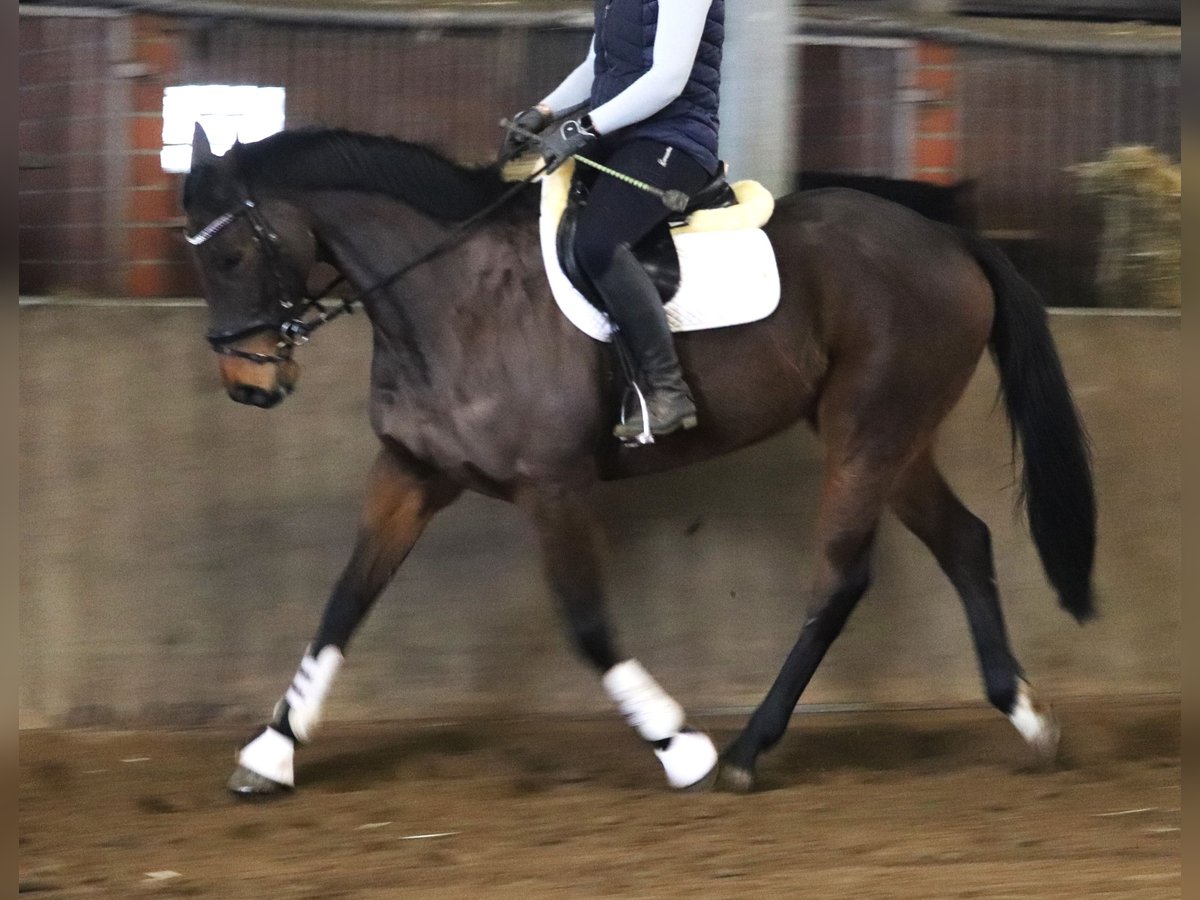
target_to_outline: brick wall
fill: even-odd
[[[128,35],[125,20],[111,17],[23,17],[19,26],[18,163],[19,278],[22,292],[73,294],[123,291],[123,248],[120,235],[109,229],[112,209],[121,207],[121,145],[119,134],[125,110],[125,83],[110,76]]]
[[[198,289],[178,235],[180,178],[161,172],[162,89],[176,78],[179,38],[169,18],[80,14],[76,16],[20,16],[19,149],[19,281],[21,293],[57,295],[81,294],[144,297],[195,295]]]
[[[801,101],[797,127],[795,169],[899,177],[907,177],[906,148],[897,139],[897,102],[903,76],[902,55],[905,49],[902,41],[892,45],[856,44],[818,39],[803,45],[799,60]]]
[[[918,180],[950,185],[958,179],[960,168],[959,62],[956,47],[928,41],[816,38],[805,43],[801,56],[802,98],[797,141],[797,169]]]
[[[60,19],[22,16],[21,147],[50,166],[21,172],[21,290],[27,293],[77,292],[142,297],[197,295],[199,287],[179,231],[182,177],[161,171],[163,90],[182,83],[283,84],[287,89],[288,126],[323,125],[356,128],[431,142],[461,159],[482,159],[498,141],[497,114],[514,110],[551,85],[580,58],[586,36],[553,30],[515,33],[345,29],[215,22],[140,14],[122,18]],[[922,42],[915,49],[916,67],[909,66],[913,45],[897,41],[894,46],[807,46],[802,55],[804,100],[798,144],[803,168],[912,177],[943,183],[955,181],[958,170],[958,118],[954,48]],[[64,85],[47,63],[54,60],[74,72]],[[909,108],[899,101],[906,87],[923,91]]]
[[[181,221],[180,198],[182,176],[163,172],[160,157],[162,146],[164,88],[179,81],[182,33],[176,19],[139,14],[134,19],[134,37],[132,50],[133,106],[127,125],[130,170],[125,222],[128,238],[128,273],[126,291],[132,297],[157,297],[196,294],[200,288],[185,252],[179,229]]]
[[[913,142],[913,178],[941,184],[951,184],[958,180],[960,156],[959,72],[956,48],[948,45],[924,41],[917,45],[914,83],[918,98]]]
[[[197,296],[199,287],[179,231],[182,176],[161,172],[163,89],[170,85],[193,83],[281,85],[287,88],[287,126],[347,127],[429,143],[464,162],[489,160],[501,140],[498,119],[528,104],[550,88],[585,55],[587,33],[576,29],[445,30],[326,27],[145,15],[62,18],[21,13],[22,54],[20,132],[23,167],[20,178],[20,290],[27,294],[75,293],[142,297]],[[61,61],[78,57],[89,65],[85,83],[69,91],[38,63],[43,53]],[[109,47],[97,58],[94,45],[107,41]]]
[[[42,15],[33,7],[20,13],[19,152],[20,290],[31,294],[196,295],[186,247],[176,230],[180,178],[160,172],[162,90],[171,83],[237,83],[286,86],[288,126],[322,125],[348,127],[431,143],[459,159],[483,161],[501,137],[495,122],[549,88],[582,57],[587,34],[573,29],[424,29],[327,27],[92,13],[67,18]],[[797,121],[798,167],[949,183],[972,179],[982,229],[1014,236],[1018,266],[1058,305],[1088,304],[1099,219],[1076,198],[1067,167],[1099,158],[1113,144],[1141,143],[1179,159],[1181,78],[1179,56],[1027,50],[870,35],[824,34],[802,48],[802,105]]]

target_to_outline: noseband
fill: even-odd
[[[268,323],[254,324],[237,330],[207,334],[207,340],[215,352],[259,364],[282,363],[291,360],[295,348],[307,342],[313,331],[343,314],[353,312],[358,300],[341,300],[337,306],[328,306],[323,302],[333,288],[343,280],[340,274],[315,295],[304,293],[298,311],[296,301],[289,296],[283,264],[280,240],[253,199],[246,197],[236,209],[222,214],[194,234],[183,235],[189,245],[197,247],[212,239],[243,215],[250,225],[252,238],[271,275],[271,291],[278,306],[291,315],[279,326]],[[253,334],[276,329],[278,341],[274,353],[261,353],[242,350],[232,345]]]

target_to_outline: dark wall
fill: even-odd
[[[1024,271],[1052,304],[1075,306],[1096,305],[1094,276],[1101,226],[1100,207],[1094,198],[1083,198],[1070,166],[1101,159],[1112,146],[1139,144],[1154,147],[1176,162],[1181,159],[1180,58],[1156,56],[1062,55],[970,46],[962,50],[962,174],[975,182],[980,227],[997,234]]]
[[[434,145],[462,162],[490,162],[503,134],[498,121],[538,99],[586,55],[586,33],[569,29],[467,29],[361,28],[148,16],[50,17],[22,15],[21,28],[20,141],[20,289],[24,294],[195,296],[200,291],[179,233],[181,176],[161,172],[162,93],[165,86],[194,83],[281,85],[287,88],[287,127],[319,125],[385,133]]]
[[[359,28],[145,15],[95,18],[45,18],[23,13],[20,20],[20,290],[27,294],[110,294],[146,297],[195,295],[199,290],[178,234],[180,179],[159,170],[162,89],[167,85],[205,82],[285,85],[289,126],[331,125],[392,134],[433,144],[464,161],[488,161],[500,139],[499,119],[539,97],[584,56],[586,32],[570,28]],[[949,183],[972,180],[978,226],[1001,242],[1052,305],[1077,306],[1092,303],[1099,211],[1095,200],[1080,201],[1067,166],[1100,158],[1114,144],[1147,143],[1178,160],[1180,145],[1180,57],[1168,51],[1140,52],[1136,28],[1126,45],[1034,49],[1028,24],[997,32],[1009,44],[995,47],[973,42],[965,24],[950,36],[923,36],[911,27],[880,38],[869,21],[821,22],[821,43],[805,45],[798,54],[803,97],[796,115],[797,168]]]
[[[1129,48],[1084,50],[985,45],[964,40],[938,43],[865,33],[813,35],[801,50],[803,94],[797,132],[797,170],[968,185],[975,226],[1000,243],[1052,306],[1096,306],[1095,272],[1101,228],[1101,206],[1095,197],[1082,197],[1071,166],[1101,159],[1113,146],[1137,144],[1156,148],[1173,161],[1181,159],[1180,56],[1160,53],[1135,53]],[[1020,30],[1028,43],[1026,22]]]
[[[29,293],[110,292],[122,290],[123,246],[113,223],[125,214],[123,173],[126,148],[123,138],[125,83],[112,77],[112,64],[129,23],[113,18],[33,18],[21,16],[19,32],[18,141],[18,205],[21,291]]]

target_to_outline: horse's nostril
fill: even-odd
[[[255,406],[261,408],[270,408],[282,401],[284,394],[280,391],[269,391],[259,387],[247,385],[236,385],[228,389],[229,397],[239,403]]]

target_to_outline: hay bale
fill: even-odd
[[[1181,304],[1181,168],[1153,148],[1142,146],[1113,147],[1102,160],[1071,167],[1070,171],[1077,177],[1081,194],[1098,198],[1102,205],[1103,227],[1096,281],[1103,307],[1179,308]]]

